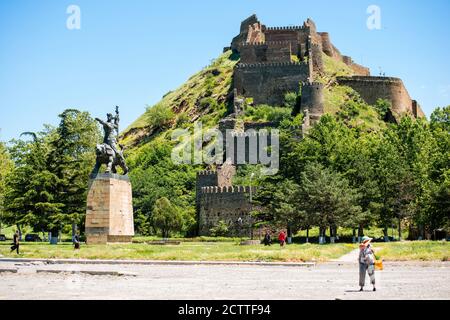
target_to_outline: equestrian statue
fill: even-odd
[[[116,117],[109,113],[108,113],[106,122],[98,118],[94,119],[97,121],[103,126],[104,134],[103,143],[96,146],[96,164],[91,176],[96,177],[103,163],[106,165],[106,169],[105,173],[117,173],[117,166],[121,167],[125,176],[129,170],[126,165],[123,153],[123,147],[119,144],[120,149],[119,151],[117,140],[119,133],[119,107],[116,107]]]

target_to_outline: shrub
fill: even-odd
[[[213,237],[218,237],[225,236],[227,235],[229,231],[229,227],[227,223],[221,220],[222,221],[219,221],[217,225],[210,229],[210,232]]]
[[[147,123],[152,127],[159,128],[163,128],[167,126],[174,117],[174,113],[171,109],[167,107],[162,104],[158,104],[150,108],[149,106],[147,109],[146,116]]]
[[[297,99],[298,95],[294,92],[289,92],[285,94],[284,99],[285,101],[284,106],[291,109],[295,108],[295,107],[297,103]]]
[[[176,122],[177,127],[184,127],[185,125],[190,123],[190,119],[187,113],[182,113],[178,115]]]
[[[275,107],[267,105],[258,105],[260,106],[253,107],[249,106],[245,112],[246,118],[247,118],[253,121],[267,121],[271,122],[280,123],[285,119],[290,119],[291,117],[292,109],[283,107]]]
[[[216,109],[217,106],[218,108],[218,104],[216,100],[210,97],[207,97],[200,100],[199,105],[200,109],[205,109],[209,108],[212,109]]]
[[[389,111],[391,110],[392,105],[390,101],[383,99],[378,99],[375,104],[374,107],[379,115],[381,119],[384,119]]]

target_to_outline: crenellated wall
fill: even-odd
[[[233,186],[229,187],[220,187],[215,186],[211,187],[206,187],[202,188],[200,197],[201,201],[200,209],[199,230],[199,234],[205,236],[210,235],[210,229],[217,225],[220,221],[224,221],[229,227],[230,235],[237,236],[248,236],[251,221],[251,217],[249,213],[251,209],[251,205],[249,201],[250,187]],[[252,193],[256,193],[256,187],[251,188]]]

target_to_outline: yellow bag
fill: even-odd
[[[383,270],[383,261],[381,260],[376,260],[375,263],[375,269],[381,271]]]

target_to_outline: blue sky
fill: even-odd
[[[436,106],[450,105],[450,70],[449,55],[450,5],[449,0],[423,1],[352,0],[348,1],[232,0],[223,1],[209,0],[168,0],[162,1],[126,0],[43,0],[39,1],[27,0],[2,1],[0,7],[0,140],[6,141],[19,136],[22,131],[39,131],[45,123],[56,125],[58,121],[57,115],[67,108],[76,108],[89,111],[93,116],[103,117],[117,105],[121,106],[122,130],[144,112],[146,105],[153,105],[168,91],[174,89],[220,54],[238,32],[241,21],[255,12],[267,26],[299,25],[310,16],[316,23],[319,31],[329,31],[333,42],[344,54],[352,56],[355,61],[371,68],[373,75],[378,75],[380,68],[388,75],[402,78],[413,98],[418,100],[428,117]],[[67,8],[72,3],[81,8],[81,30],[66,29]],[[366,27],[367,7],[373,4],[381,8],[381,30],[370,30]]]

